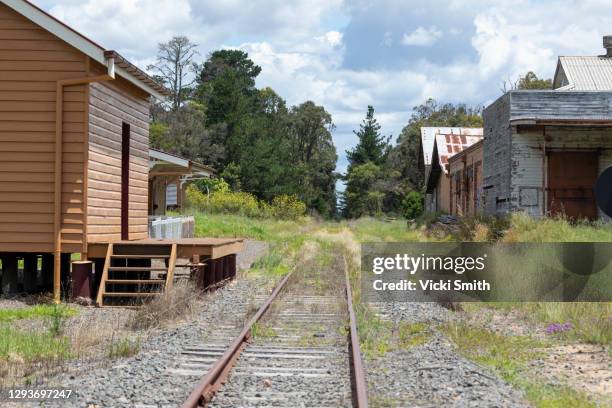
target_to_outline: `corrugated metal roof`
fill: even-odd
[[[436,135],[440,134],[443,135],[447,134],[452,135],[482,135],[482,129],[480,128],[445,127],[421,127],[421,143],[423,151],[424,163],[426,166],[431,164],[434,142]]]
[[[563,72],[558,68],[555,79],[556,84],[560,83],[557,76],[565,74],[568,84],[558,88],[558,90],[612,90],[612,58],[600,56],[560,56],[558,63]]]
[[[446,173],[448,173],[448,162],[451,157],[479,141],[483,138],[483,128],[450,128],[450,132],[438,132],[435,136],[435,141],[440,168]]]

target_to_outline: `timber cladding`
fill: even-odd
[[[80,78],[105,73],[105,67],[91,60],[83,53],[6,6],[0,3],[0,252],[54,252],[54,182],[56,111],[56,89],[58,80]],[[130,125],[129,218],[129,239],[147,238],[148,154],[148,127],[149,95],[118,76],[116,80],[63,87],[62,136],[62,200],[61,222],[62,252],[82,252],[86,241],[108,242],[120,239],[121,143],[121,129],[124,122]]]
[[[53,250],[55,120],[56,80],[83,76],[87,74],[87,58],[67,44],[0,3],[0,227],[0,251],[49,252]],[[63,119],[64,123],[62,193],[62,208],[63,250],[81,252],[83,233],[83,169],[85,138],[85,105],[86,85],[65,87]]]
[[[130,124],[129,201],[129,239],[139,239],[146,238],[148,234],[148,156],[149,140],[148,135],[149,103],[147,95],[134,90],[127,91],[128,85],[114,81],[91,84],[89,103],[89,135],[88,198],[88,220],[87,233],[89,242],[111,242],[121,239],[121,191],[122,123]]]

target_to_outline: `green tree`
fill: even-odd
[[[205,106],[192,101],[182,105],[175,111],[171,110],[158,112],[156,121],[151,124],[150,129],[151,137],[150,142],[152,147],[189,158],[218,168],[224,156],[225,147],[215,141],[220,130],[215,126],[205,127]]]
[[[368,106],[366,117],[363,121],[358,131],[353,132],[359,139],[357,145],[351,150],[346,151],[347,158],[349,162],[349,171],[352,166],[363,164],[370,162],[380,165],[384,163],[390,149],[389,140],[391,138],[386,138],[380,134],[381,127],[374,116],[374,110],[373,106]]]
[[[433,99],[429,99],[424,103],[413,108],[412,115],[408,123],[402,130],[397,139],[397,143],[390,152],[385,168],[385,212],[402,213],[402,201],[410,191],[421,191],[424,187],[424,169],[419,167],[421,128],[434,126],[447,127],[482,127],[483,123],[480,108],[472,108],[462,104],[439,104]]]
[[[297,176],[300,183],[299,194],[300,199],[310,208],[327,217],[334,215],[336,210],[335,184],[338,176],[334,173],[337,156],[331,133],[334,128],[331,115],[321,106],[317,106],[310,100],[292,108],[290,112],[291,134],[291,155],[293,163],[297,165]]]
[[[415,219],[423,213],[424,209],[424,197],[422,193],[415,191],[410,191],[406,196],[402,202],[403,214],[407,219]]]
[[[552,79],[547,79],[539,78],[534,72],[530,71],[518,80],[517,89],[552,89]]]
[[[352,169],[346,174],[346,188],[344,194],[345,205],[344,210],[344,215],[348,218],[356,218],[368,215],[373,216],[380,215],[383,209],[383,203],[384,193],[376,188],[381,176],[381,168],[372,161],[365,162],[367,163],[354,165]]]
[[[252,113],[244,116],[235,126],[232,134],[228,137],[226,146],[233,161],[239,166],[240,184],[243,190],[254,194],[263,199],[268,200],[279,194],[292,194],[297,193],[296,168],[290,157],[290,150],[291,142],[288,136],[290,131],[289,113],[285,101],[270,88],[265,88],[257,91],[253,98]]]
[[[348,166],[347,173],[345,177],[346,187],[344,194],[344,207],[343,212],[346,217],[354,218],[366,215],[378,215],[383,211],[383,207],[385,194],[384,189],[384,179],[382,170],[385,166],[391,147],[388,138],[383,137],[380,133],[381,128],[374,116],[374,110],[373,106],[368,106],[366,117],[360,126],[359,130],[353,132],[359,139],[357,145],[351,150],[347,151]]]
[[[241,115],[246,113],[250,104],[248,98],[256,95],[255,80],[261,71],[261,67],[257,66],[248,56],[246,52],[238,50],[220,50],[212,52],[204,64],[198,78],[198,87],[197,94],[208,107],[207,116],[207,124],[212,124],[224,122],[232,127]]]

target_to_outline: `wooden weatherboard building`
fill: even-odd
[[[0,0],[0,256],[3,260],[3,268],[15,262],[15,253],[31,264],[31,255],[43,256],[43,265],[53,264],[54,294],[59,300],[60,286],[60,269],[69,267],[70,253],[81,253],[87,258],[88,244],[147,238],[147,225],[149,146],[149,107],[151,96],[162,100],[168,91],[114,51],[107,50],[78,33],[30,3],[22,0]]]
[[[484,110],[484,172],[485,214],[497,214],[519,211],[538,217],[563,213],[571,218],[605,219],[605,215],[598,210],[593,191],[598,175],[612,164],[612,91],[568,91],[545,90],[541,91],[510,91]]]

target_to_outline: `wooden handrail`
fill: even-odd
[[[113,244],[109,243],[107,248],[107,252],[105,260],[104,265],[97,296],[96,303],[98,307],[102,307],[103,298],[105,291],[106,280],[108,279],[108,271],[110,266],[111,260],[111,256],[113,252]]]
[[[170,257],[168,265],[168,270],[167,272],[165,289],[166,292],[172,289],[174,276],[174,272],[177,256],[177,243],[172,244]]]

